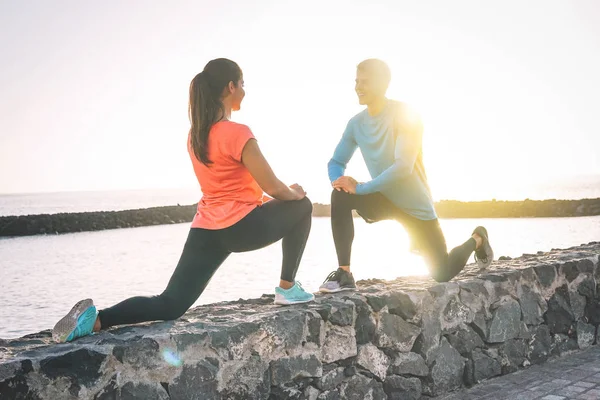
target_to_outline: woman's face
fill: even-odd
[[[245,96],[244,84],[243,75],[239,80],[235,86],[232,81],[230,84],[230,92],[232,97],[231,99],[232,111],[238,111],[241,107],[241,103]]]

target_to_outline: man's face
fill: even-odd
[[[365,69],[357,69],[355,88],[355,90],[358,96],[359,104],[363,105],[367,105],[371,104],[378,99],[384,97],[387,89],[387,82],[384,81],[380,75]]]

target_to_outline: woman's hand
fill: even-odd
[[[296,184],[291,185],[290,188],[297,196],[297,199],[295,200],[301,200],[306,196],[306,192],[304,190],[301,185],[294,183]]]

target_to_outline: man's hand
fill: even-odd
[[[356,187],[358,183],[355,179],[349,176],[343,176],[335,180],[332,184],[333,188],[339,191],[343,190],[344,191],[351,194],[356,194]]]

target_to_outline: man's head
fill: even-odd
[[[385,95],[391,79],[391,73],[389,67],[384,61],[377,59],[367,59],[358,64],[357,69],[355,90],[358,96],[359,104],[364,105],[368,105],[386,96]]]

